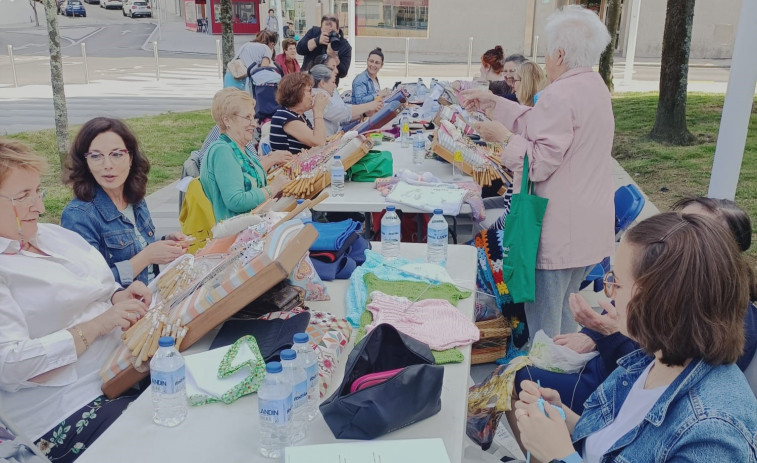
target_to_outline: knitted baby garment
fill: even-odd
[[[457,346],[466,345],[479,340],[479,331],[475,324],[464,315],[454,306],[445,300],[437,299],[429,299],[413,302],[404,297],[389,296],[375,290],[370,296],[372,301],[366,308],[373,313],[374,321],[366,327],[369,331],[381,323],[389,323],[403,333],[429,345],[432,350],[443,350]]]

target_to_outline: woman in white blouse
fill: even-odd
[[[39,215],[44,212],[43,191],[40,187],[40,175],[46,167],[45,160],[17,141],[0,138],[0,328],[0,405],[10,423],[31,439],[54,461],[72,461],[114,421],[134,396],[111,400],[102,397],[99,371],[121,342],[121,333],[144,315],[152,295],[143,283],[137,281],[124,290],[116,282],[102,255],[76,233],[55,225],[37,223]]]

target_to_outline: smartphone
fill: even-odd
[[[261,143],[261,150],[263,153],[263,155],[267,155],[271,152],[271,148],[269,144],[267,143]]]

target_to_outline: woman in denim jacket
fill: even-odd
[[[352,85],[352,98],[351,103],[355,105],[367,103],[374,101],[378,97],[382,97],[388,94],[388,90],[381,90],[377,75],[383,66],[384,58],[381,48],[376,48],[368,54],[366,70],[354,78]]]
[[[144,199],[150,163],[140,150],[135,136],[124,122],[117,119],[99,117],[86,122],[74,140],[67,161],[70,172],[67,184],[72,184],[75,198],[64,209],[61,219],[62,226],[78,233],[102,254],[110,267],[117,282],[126,287],[135,279],[148,284],[158,272],[157,264],[168,264],[186,252],[187,237],[178,231],[169,235],[163,240],[156,240],[155,227]]]
[[[614,272],[605,283],[616,304],[620,332],[636,341],[642,348],[622,358],[618,367],[587,400],[581,417],[564,406],[565,422],[555,407],[562,407],[559,393],[524,380],[515,413],[523,446],[541,461],[596,462],[757,462],[757,402],[742,373],[734,363],[744,349],[744,316],[748,304],[751,274],[731,234],[717,221],[701,215],[670,212],[647,219],[627,232],[617,251]]]

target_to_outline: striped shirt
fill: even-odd
[[[307,124],[310,129],[313,128],[309,121],[303,116],[284,108],[279,108],[272,117],[270,129],[270,143],[272,150],[287,150],[293,154],[297,154],[304,149],[308,149],[310,147],[304,144],[284,131],[284,126],[291,121],[299,120]]]

